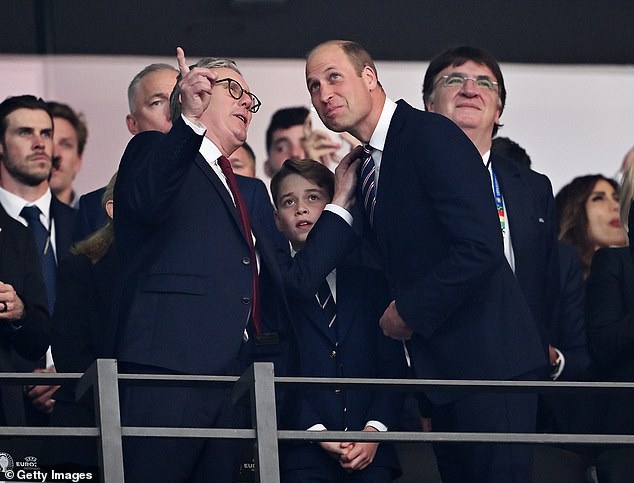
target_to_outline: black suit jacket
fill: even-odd
[[[115,299],[117,324],[116,354],[121,361],[154,366],[185,373],[202,374],[223,374],[235,371],[235,363],[241,348],[252,297],[252,270],[249,250],[236,209],[226,188],[198,151],[203,140],[178,118],[169,133],[148,132],[137,135],[129,143],[123,156],[115,189],[117,208],[115,219],[115,244],[119,247],[120,273]],[[262,309],[266,330],[277,331],[282,338],[288,332],[289,316],[285,293],[287,288],[298,291],[313,288],[302,284],[303,274],[317,273],[312,279],[326,275],[349,247],[346,242],[354,243],[354,234],[344,221],[332,214],[326,214],[310,235],[319,245],[331,247],[331,240],[338,237],[343,242],[332,250],[308,249],[296,260],[276,249],[256,220],[251,220],[258,254],[262,292]]]
[[[594,254],[590,274],[586,282],[586,329],[592,366],[591,378],[603,381],[634,381],[634,268],[628,247],[601,249]],[[601,431],[611,433],[630,434],[634,433],[634,398],[631,393],[619,392],[600,396],[598,417],[601,423]]]
[[[465,135],[453,122],[442,116],[414,109],[400,100],[388,131],[382,159],[375,212],[374,231],[399,313],[415,333],[408,344],[413,367],[417,377],[447,379],[508,379],[545,367],[545,353],[531,310],[504,256],[499,222],[491,190],[490,179],[479,154]],[[427,395],[435,404],[454,400],[459,394],[431,392]]]
[[[50,321],[48,313],[46,294],[37,250],[30,231],[7,214],[0,205],[0,280],[13,286],[25,306],[25,317],[21,322],[21,327],[16,330],[4,322],[0,328],[0,371],[11,372],[16,370],[11,359],[11,350],[28,360],[37,360],[45,354],[50,341]],[[25,419],[22,387],[2,385],[0,392],[4,422],[9,425],[25,425]]]
[[[72,238],[73,242],[77,242],[86,238],[100,228],[105,225],[107,219],[107,215],[102,205],[102,201],[105,191],[105,187],[103,187],[85,194],[80,197],[78,205],[76,218],[73,230]]]
[[[60,262],[70,254],[70,248],[72,244],[72,236],[77,210],[63,203],[53,196],[51,202],[51,216],[55,224],[55,231],[56,253],[58,267]]]

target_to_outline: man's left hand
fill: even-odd
[[[27,397],[31,400],[32,405],[38,410],[46,414],[50,414],[54,410],[55,401],[52,397],[60,386],[58,385],[36,385],[27,388],[26,393]],[[35,369],[33,373],[56,373],[54,366],[50,367],[46,368]]]
[[[394,301],[392,301],[385,311],[379,322],[379,324],[383,331],[384,335],[397,340],[408,340],[411,338],[413,331],[405,322],[401,317],[398,311]]]
[[[343,468],[350,471],[358,470],[362,470],[372,463],[378,449],[379,443],[367,442],[346,442],[341,445],[348,445],[349,451],[345,454],[341,455],[339,459],[340,465]],[[366,426],[362,431],[377,431],[373,426]]]

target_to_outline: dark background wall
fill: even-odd
[[[176,45],[182,45],[191,56],[216,55],[253,58],[297,58],[321,41],[333,38],[346,38],[360,41],[377,60],[428,60],[445,48],[459,44],[470,44],[489,49],[501,62],[575,64],[634,64],[634,0],[424,0],[143,0],[0,0],[0,53],[35,54],[90,54],[172,56]]]

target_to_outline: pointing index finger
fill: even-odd
[[[185,57],[184,51],[181,47],[177,47],[176,51],[177,53],[177,60],[179,68],[180,71],[183,76],[190,71],[190,70],[186,62]]]

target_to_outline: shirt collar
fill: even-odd
[[[215,163],[216,161],[222,154],[220,151],[208,137],[204,137],[200,147],[199,151],[203,156],[208,163]]]
[[[49,226],[50,216],[50,207],[52,199],[52,195],[50,189],[47,189],[43,196],[33,202],[28,202],[22,198],[0,187],[0,202],[9,216],[17,220],[23,221],[23,219],[20,215],[20,213],[25,206],[37,206],[39,209],[46,223],[45,226]]]
[[[490,164],[489,160],[490,158],[491,151],[489,149],[483,156],[482,154],[482,159],[485,166],[488,168]]]
[[[369,143],[374,149],[383,152],[389,127],[392,118],[397,107],[397,103],[386,97],[378,123],[370,139]]]

